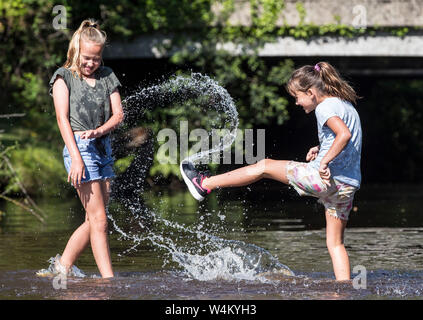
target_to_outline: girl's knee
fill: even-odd
[[[88,222],[89,220],[91,230],[95,232],[103,232],[101,233],[107,232],[108,228],[108,223],[107,218],[104,212],[100,212],[96,213],[88,214],[89,218]]]
[[[343,246],[344,244],[343,239],[327,239],[326,242],[327,247],[329,251],[333,250],[340,246]]]
[[[263,159],[259,161],[255,164],[256,169],[258,174],[262,176],[266,174],[267,173],[266,168],[269,168],[269,165],[271,161],[274,161],[270,159]]]

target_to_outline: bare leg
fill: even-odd
[[[90,240],[90,227],[87,216],[86,214],[86,219],[84,223],[75,231],[69,239],[61,258],[60,262],[68,271],[88,245]]]
[[[87,212],[85,221],[72,235],[68,242],[60,260],[60,263],[65,266],[67,271],[73,265],[80,255],[86,248],[90,241],[90,225]],[[110,183],[109,179],[104,181],[99,181],[101,185],[101,191],[103,196],[104,206],[106,209],[109,199],[110,187]],[[84,196],[78,188],[77,190],[78,194],[83,204],[86,210],[85,202],[86,198],[85,194]]]
[[[110,186],[111,188],[110,180],[108,179],[101,181],[101,185],[103,197],[104,203],[105,208],[107,208],[110,196]]]
[[[103,189],[102,184],[106,184],[106,181],[97,180],[82,184],[78,189],[78,193],[82,203],[87,213],[89,228],[89,237],[94,257],[100,272],[103,278],[113,277],[107,231],[107,220],[105,206],[105,202],[103,196]]]
[[[107,234],[108,230],[107,227],[107,208],[110,196],[110,181],[108,180],[102,180],[100,186],[101,184],[101,190],[103,198],[105,211],[106,217],[106,237],[108,238]],[[108,259],[107,257],[108,263],[106,263],[106,267],[109,275],[110,273],[112,278],[114,275],[112,269],[111,259],[109,243],[107,239],[107,243]]]
[[[276,180],[289,185],[286,175],[286,166],[289,161],[283,160],[278,160],[264,159],[253,165],[246,166],[223,174],[203,179],[202,186],[211,190],[216,188],[235,187],[248,185],[264,178]],[[350,280],[350,267],[348,255],[344,246],[343,238],[347,221],[335,218],[326,212],[326,217],[327,227],[326,231],[327,239],[327,245],[332,261],[335,275],[337,280]]]
[[[264,178],[267,178],[279,181],[288,185],[288,180],[286,176],[286,166],[289,161],[283,160],[264,159],[252,165],[247,166],[222,174],[203,179],[202,186],[211,190],[216,188],[235,187],[248,185]]]
[[[90,236],[91,246],[96,263],[103,278],[113,277],[113,275],[108,238],[108,225],[106,213],[105,202],[103,196],[103,185],[107,183],[104,181],[98,180],[83,185],[80,189],[83,201],[85,201],[85,205],[90,225]]]
[[[331,257],[336,280],[350,280],[350,267],[349,258],[346,250],[344,244],[344,232],[347,222],[347,221],[336,218],[332,216],[326,211],[326,238],[327,246],[329,253]]]

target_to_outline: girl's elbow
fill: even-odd
[[[118,112],[113,115],[114,122],[114,126],[118,126],[123,122],[124,118],[124,116],[123,112]]]
[[[348,131],[349,132],[345,132],[343,135],[343,140],[346,142],[344,143],[348,143],[350,140],[352,136],[350,132]]]
[[[124,119],[124,115],[123,112],[119,112],[117,115],[118,124],[121,124],[122,123]]]
[[[65,121],[68,121],[68,117],[64,115],[58,114],[57,113],[56,118],[57,122],[59,126],[67,122]]]

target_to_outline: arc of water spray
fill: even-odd
[[[183,102],[191,98],[208,97],[208,107],[213,108],[229,117],[228,121],[229,131],[217,145],[209,150],[190,155],[183,160],[188,160],[194,163],[230,147],[235,140],[238,126],[238,114],[234,101],[227,91],[216,82],[207,76],[198,73],[194,73],[189,77],[178,76],[160,84],[142,89],[127,98],[123,101],[125,113],[125,122],[128,127],[134,126],[143,115],[143,111],[160,106],[165,106],[171,103]],[[112,187],[112,193],[117,200],[122,200],[126,208],[130,210],[134,217],[139,217],[141,212],[150,217],[155,222],[160,222],[171,228],[191,234],[206,239],[206,244],[218,249],[211,252],[207,257],[213,260],[213,254],[229,247],[232,254],[236,250],[241,256],[234,260],[245,259],[250,255],[255,255],[256,260],[247,269],[248,273],[255,270],[259,272],[263,271],[259,267],[264,259],[272,269],[286,270],[286,274],[293,275],[292,271],[276,259],[267,251],[257,246],[240,241],[228,240],[180,225],[157,216],[152,210],[145,210],[139,196],[143,190],[140,180],[147,175],[148,169],[142,162],[142,156],[144,152],[139,151],[133,162],[124,174],[117,177],[116,182]],[[125,233],[117,224],[112,215],[108,214],[116,231],[120,233],[124,239],[130,239],[135,242],[134,246],[125,251],[125,253],[135,249],[141,242],[148,240],[155,246],[168,251],[172,256],[173,260],[177,262],[195,277],[191,269],[199,266],[192,263],[190,259],[195,260],[198,256],[181,251],[171,239],[155,233],[147,227],[142,221],[138,221],[139,226],[148,232],[143,236]],[[127,194],[125,199],[118,193],[123,191]],[[201,256],[200,263],[205,260]]]

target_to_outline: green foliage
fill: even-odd
[[[181,176],[180,174],[179,165],[175,164],[164,164],[159,162],[155,156],[155,160],[153,165],[150,170],[150,175],[153,176],[162,176],[166,178],[167,178],[171,176],[175,176],[179,177]]]
[[[46,0],[23,1],[17,0],[13,1],[0,1],[0,52],[0,65],[2,69],[1,86],[12,90],[0,92],[1,98],[8,98],[9,102],[17,98],[22,99],[12,107],[16,108],[40,108],[47,100],[45,81],[45,75],[46,68],[51,68],[61,62],[63,56],[55,54],[67,39],[67,31],[55,31],[52,26],[52,14],[53,2]],[[21,97],[17,95],[23,93]]]
[[[408,34],[410,30],[408,29],[410,28],[404,27],[402,28],[395,28],[391,30],[391,34],[398,37],[403,37]]]
[[[128,168],[132,161],[133,161],[134,157],[133,155],[129,155],[129,156],[119,159],[114,163],[114,172],[117,174],[119,174],[123,172]]]
[[[10,180],[13,176],[13,174],[8,167],[6,162],[5,157],[10,157],[11,151],[17,146],[11,146],[5,147],[0,141],[0,190],[3,190],[8,184]]]
[[[52,151],[46,148],[28,146],[21,148],[12,150],[10,153],[10,159],[18,175],[9,180],[5,190],[6,192],[15,193],[20,193],[21,190],[16,179],[19,179],[26,188],[29,194],[40,196],[50,196],[55,195],[59,192],[58,188],[63,186],[66,182],[67,177],[62,160],[61,155],[53,153]]]

